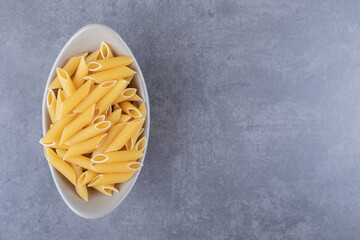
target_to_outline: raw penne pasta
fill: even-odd
[[[112,108],[110,104],[106,109],[104,113],[104,114],[106,117],[110,115],[112,112]]]
[[[56,97],[52,89],[51,88],[48,92],[47,99],[46,104],[47,102],[47,109],[52,123],[55,123],[56,111]]]
[[[104,141],[107,134],[105,133],[89,139],[80,143],[73,145],[70,147],[64,157],[64,160],[83,154],[90,152],[99,147],[100,147],[103,142]]]
[[[91,71],[102,71],[116,67],[122,66],[126,66],[131,64],[134,60],[130,57],[126,56],[118,56],[120,57],[115,57],[107,59],[98,60],[90,62],[87,66],[88,70]]]
[[[111,122],[109,121],[104,121],[100,122],[90,126],[83,129],[78,132],[66,142],[64,143],[68,145],[73,145],[83,141],[87,140],[92,137],[96,136],[102,133],[106,132],[111,125]]]
[[[109,145],[106,149],[105,152],[115,151],[121,149],[135,132],[136,132],[138,128],[141,128],[144,122],[144,119],[137,119],[131,122],[127,122],[120,132],[119,133],[115,138]]]
[[[50,164],[57,170],[74,185],[76,184],[76,179],[74,170],[69,164],[65,162],[49,147],[44,147],[45,151],[45,155]]]
[[[85,99],[73,110],[75,113],[79,113],[84,111],[89,107],[92,105],[97,103],[100,99],[104,97],[104,95],[108,93],[115,85],[116,84],[116,80],[109,80],[95,87]]]
[[[133,95],[133,96],[127,99],[127,101],[135,101],[142,102],[143,100],[141,97],[136,94]]]
[[[46,144],[50,144],[53,142],[54,145],[58,139],[59,141],[60,139],[61,134],[66,126],[67,125],[75,118],[75,114],[71,115],[68,115],[66,116],[62,119],[54,123],[53,125],[48,131],[45,135],[40,141],[40,143],[44,145]]]
[[[146,144],[146,138],[145,136],[143,137],[136,142],[138,143],[136,143],[134,148],[135,150],[140,152],[144,151]]]
[[[80,155],[64,160],[70,163],[73,163],[83,168],[90,170],[92,169],[90,165],[91,162],[89,158],[88,158],[84,156]],[[57,154],[62,158],[64,158],[65,154],[66,154],[67,150],[60,149],[56,149]]]
[[[86,64],[87,64],[93,61],[97,60],[100,53],[100,49],[97,50],[87,56],[85,59]]]
[[[114,111],[109,115],[107,116],[105,120],[111,122],[111,124],[112,126],[119,122],[121,115],[122,110],[120,109],[118,109]]]
[[[116,151],[112,152],[104,153],[97,154],[91,158],[91,162],[98,163],[109,163],[135,161],[142,157],[143,155],[143,153],[139,151],[126,151],[120,150],[122,151]]]
[[[144,102],[143,103],[142,102],[138,108],[143,117],[146,117],[147,113],[146,106]]]
[[[106,59],[114,57],[113,56],[113,54],[109,46],[106,42],[103,41],[101,44],[100,48],[100,52],[102,59]]]
[[[128,88],[124,90],[120,95],[114,102],[114,104],[116,103],[120,104],[119,103],[127,100],[135,95],[137,91],[137,89],[133,88]]]
[[[85,57],[87,56],[88,52],[81,54],[77,56],[75,56],[69,59],[69,61],[65,64],[63,68],[69,75],[71,77],[72,75],[76,70],[82,57],[84,56]],[[60,88],[62,87],[58,78],[57,76],[50,85],[49,88],[50,89]]]
[[[138,118],[143,117],[142,113],[139,110],[139,109],[129,102],[125,101],[126,102],[122,102],[119,104],[122,110],[129,115],[134,118]]]
[[[111,127],[107,134],[107,135],[102,145],[98,148],[94,150],[93,155],[100,153],[103,153],[108,145],[112,142],[119,133],[121,130],[125,125],[125,123],[119,123]]]
[[[113,110],[121,109],[119,105],[116,103],[113,105]]]
[[[83,172],[82,168],[78,166],[75,164],[70,164],[74,170],[75,171],[76,181],[75,187],[76,191],[80,197],[86,201],[88,201],[88,193],[86,185],[81,185],[81,186],[77,184],[79,178]]]
[[[104,115],[96,115],[98,116],[94,116],[90,123],[87,125],[87,127],[97,123],[105,121],[106,116]]]
[[[86,184],[92,181],[98,174],[98,173],[91,170],[89,170],[84,172],[83,172],[81,176],[79,178],[77,183],[81,186],[84,185],[86,186]]]
[[[75,91],[74,85],[73,84],[68,73],[63,69],[59,68],[56,69],[56,70],[58,78],[63,89],[64,93],[67,98],[71,96]]]
[[[94,163],[93,162],[90,164],[93,170],[94,171],[100,173],[119,173],[126,172],[135,171],[142,167],[142,163],[138,162],[126,162],[106,163],[98,163],[100,164]]]
[[[99,72],[94,73],[89,75],[84,78],[87,80],[92,80],[97,83],[102,83],[109,80],[118,79],[131,76],[135,74],[136,72],[133,70],[125,66],[120,66],[122,67],[118,67],[114,68]]]
[[[119,192],[117,188],[114,187],[114,185],[108,184],[109,185],[105,185],[93,186],[94,189],[108,196],[112,196],[112,191],[117,192]]]
[[[80,88],[83,84],[85,81],[84,77],[88,75],[88,71],[85,59],[83,56],[80,61],[79,65],[73,79],[73,84],[75,88],[76,89]]]
[[[79,88],[68,98],[62,103],[60,110],[60,114],[59,119],[60,119],[70,112],[83,100],[88,96],[90,88],[90,82],[88,81]]]
[[[97,113],[99,114],[103,113],[106,109],[106,108],[110,106],[119,95],[125,88],[127,84],[125,80],[119,80],[111,90],[96,104],[95,108]]]
[[[92,180],[88,185],[90,187],[108,184],[112,184],[121,183],[128,181],[136,172],[137,171],[133,171],[131,172],[110,174],[100,174],[98,175],[94,178]]]
[[[138,128],[125,145],[127,150],[133,150],[137,141],[138,138],[142,133],[143,128]]]
[[[89,107],[86,111],[82,113],[78,116],[71,122],[65,127],[62,133],[60,143],[61,144],[65,143],[67,141],[81,129],[87,125],[91,120],[93,118],[94,112],[94,107],[96,106],[92,105],[94,106]]]
[[[131,118],[132,117],[126,114],[122,114],[120,118],[119,123],[121,123],[128,122]]]
[[[63,91],[62,89],[58,89],[57,99],[56,106],[56,111],[55,120],[59,119],[60,112],[62,104],[65,100],[65,96]]]

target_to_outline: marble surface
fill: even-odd
[[[0,239],[264,239],[307,239],[346,240],[359,239],[360,227],[360,3],[356,1],[290,1],[286,0],[208,1],[65,1],[1,1],[0,6],[0,100]],[[145,166],[133,190],[125,201],[112,214],[97,220],[82,219],[69,210],[56,190],[38,141],[41,136],[41,105],[44,86],[51,67],[61,48],[75,31],[88,23],[103,23],[115,29],[126,41],[136,56],[145,76],[151,101],[151,137]]]

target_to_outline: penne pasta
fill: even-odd
[[[106,42],[103,41],[101,44],[100,48],[100,52],[102,59],[106,59],[114,57],[113,56],[113,54],[109,46]]]
[[[120,66],[122,67],[118,67],[114,68],[99,72],[94,73],[84,77],[87,80],[91,80],[95,82],[96,83],[102,83],[109,80],[118,79],[131,76],[135,74],[136,72],[133,70],[125,66]]]
[[[90,164],[93,170],[94,171],[100,173],[121,173],[125,172],[136,171],[142,167],[142,163],[138,162],[126,162],[106,163],[98,163],[100,164],[94,163],[93,162]]]
[[[106,133],[105,133],[89,139],[80,143],[73,145],[70,147],[64,157],[64,160],[83,154],[90,152],[101,146],[101,145],[104,141],[106,136]]]
[[[100,49],[97,50],[87,56],[85,59],[86,64],[87,64],[93,61],[97,60],[100,54]]]
[[[133,95],[133,96],[127,99],[127,101],[132,101],[143,102],[144,101],[141,97],[136,94]]]
[[[93,186],[94,189],[108,196],[112,196],[112,191],[117,192],[119,192],[117,188],[114,187],[114,185],[108,184],[109,185],[105,185]]]
[[[144,102],[143,103],[142,102],[138,108],[143,117],[146,117],[147,113],[146,106]]]
[[[116,103],[113,105],[113,111],[119,109],[121,109],[119,105]]]
[[[104,113],[104,115],[107,117],[108,116],[112,113],[112,109],[110,104],[106,109]]]
[[[119,103],[127,100],[135,95],[137,91],[137,89],[133,88],[128,88],[124,90],[120,95],[114,102],[114,104],[116,103],[120,104]]]
[[[126,56],[118,56],[120,57],[115,57],[107,59],[98,60],[90,62],[87,66],[88,70],[91,71],[102,71],[116,67],[122,66],[126,66],[131,64],[134,60],[130,57]]]
[[[73,84],[75,88],[76,89],[80,88],[83,84],[85,81],[84,77],[88,75],[88,71],[84,56],[81,59],[78,67],[74,77],[73,80]]]
[[[131,76],[122,78],[128,82],[128,85],[130,83],[134,76],[134,75]]]
[[[74,170],[75,171],[76,181],[75,187],[76,191],[80,197],[86,201],[88,201],[88,193],[86,185],[81,185],[81,186],[77,184],[79,178],[83,172],[82,168],[78,166],[75,164],[70,164]]]
[[[73,84],[68,73],[63,69],[59,68],[56,69],[56,70],[58,78],[63,89],[64,93],[67,98],[71,96],[75,91],[74,85]]]
[[[90,93],[74,110],[75,113],[80,113],[84,111],[89,107],[92,105],[97,103],[100,99],[104,97],[104,95],[108,93],[115,85],[116,84],[116,80],[111,80],[109,81],[103,82],[103,83],[95,87]]]
[[[64,128],[64,129],[61,136],[60,144],[62,144],[66,142],[68,140],[74,135],[81,129],[87,125],[91,120],[93,118],[94,112],[94,107],[96,106],[92,105],[94,106],[89,107],[86,111],[82,113],[78,116]]]
[[[97,154],[91,158],[91,162],[96,163],[107,163],[124,162],[135,161],[142,157],[143,155],[143,153],[139,151],[126,151],[120,150],[122,151],[117,151],[99,154]]]
[[[79,155],[65,160],[66,161],[70,163],[76,164],[77,165],[83,168],[90,170],[92,169],[90,165],[91,162],[90,159],[84,156]],[[64,158],[65,154],[66,154],[67,150],[60,149],[56,149],[57,154],[62,158]]]
[[[67,163],[62,160],[50,147],[44,147],[45,153],[45,155],[49,163],[74,185],[76,184],[76,181],[74,169]]]
[[[85,57],[87,56],[88,52],[81,54],[77,56],[75,56],[69,59],[69,61],[65,64],[63,68],[69,75],[71,77],[72,75],[76,70],[82,57],[84,56]],[[49,89],[61,88],[62,87],[58,78],[59,77],[55,77],[55,78],[51,84],[50,83]]]
[[[126,144],[126,146],[125,144],[127,150],[133,150],[137,141],[138,138],[142,133],[143,128],[139,127],[131,137]]]
[[[92,181],[98,174],[98,173],[91,170],[90,170],[83,172],[79,178],[77,183],[81,186],[84,185],[86,186],[86,184]]]
[[[54,144],[60,140],[61,133],[62,133],[64,128],[75,118],[75,115],[67,115],[62,119],[54,123],[53,125],[48,131],[45,135],[40,141],[41,144],[50,146],[49,144],[53,143]]]
[[[51,88],[48,92],[47,99],[46,104],[47,102],[47,109],[52,123],[55,123],[56,119],[56,97],[52,89]]]
[[[132,117],[126,114],[122,114],[120,118],[119,123],[121,123],[128,122],[131,118]]]
[[[109,115],[107,116],[105,120],[111,122],[111,124],[112,126],[119,122],[121,115],[121,111],[122,113],[121,109],[119,109],[114,111]]]
[[[62,104],[65,100],[65,96],[63,91],[62,89],[58,89],[57,99],[56,106],[56,111],[55,120],[59,119],[60,112]]]
[[[87,97],[90,89],[90,81],[88,81],[79,88],[68,98],[63,102],[61,106],[59,119],[60,119],[70,112],[83,100]]]
[[[111,105],[114,101],[125,88],[127,83],[126,82],[125,80],[119,80],[115,85],[96,105],[96,107],[95,105],[96,113],[100,114],[104,112],[105,111],[107,107],[111,106]]]
[[[109,145],[106,149],[105,152],[115,151],[121,149],[135,132],[136,132],[138,128],[141,128],[144,122],[144,119],[137,119],[133,121],[125,123],[125,125],[116,137]]]
[[[146,142],[146,138],[145,136],[143,137],[136,142],[138,143],[136,143],[134,148],[135,150],[140,152],[144,151],[146,144],[147,140]]]
[[[108,132],[103,144],[98,148],[94,150],[93,155],[100,153],[103,153],[108,145],[112,142],[119,133],[121,130],[125,125],[125,123],[119,123],[113,126],[112,126]]]
[[[129,102],[125,101],[127,102],[122,102],[119,104],[122,110],[129,115],[134,118],[138,118],[143,117],[143,116],[139,110],[139,109]]]
[[[121,183],[128,181],[136,172],[137,171],[133,171],[131,172],[122,173],[108,174],[100,174],[93,178],[91,182],[89,182],[88,186],[90,187],[108,184],[112,184]]]
[[[69,145],[73,145],[86,140],[93,137],[105,132],[110,128],[111,124],[111,122],[109,121],[104,121],[100,122],[90,126],[83,129],[78,132],[65,143],[65,144]]]

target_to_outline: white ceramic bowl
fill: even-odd
[[[139,95],[144,99],[147,109],[147,117],[145,123],[144,135],[149,139],[150,113],[148,95],[145,82],[139,66],[130,49],[119,35],[114,30],[107,26],[100,24],[91,24],[82,28],[73,35],[64,46],[53,65],[48,78],[44,93],[42,109],[42,114],[43,134],[45,134],[49,128],[50,123],[50,119],[47,112],[46,103],[46,99],[47,89],[49,85],[53,80],[56,74],[56,67],[62,67],[70,57],[87,51],[92,52],[98,49],[102,41],[106,41],[111,47],[115,55],[123,55],[130,56],[135,59],[134,63],[131,66],[137,73],[131,83],[137,87]],[[94,219],[102,217],[112,212],[127,196],[137,180],[140,170],[126,183],[118,184],[119,193],[115,193],[110,197],[97,192],[89,188],[89,201],[87,202],[78,197],[72,184],[68,181],[49,164],[50,170],[57,188],[64,201],[72,211],[83,218]],[[146,148],[144,149],[144,156],[139,160],[143,163],[146,153]]]

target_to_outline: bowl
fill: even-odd
[[[76,55],[86,52],[92,52],[98,49],[102,41],[106,42],[110,45],[114,55],[119,56],[124,55],[132,57],[135,61],[129,67],[138,72],[133,79],[131,85],[138,89],[138,94],[144,99],[147,110],[147,114],[144,126],[144,135],[149,140],[150,115],[149,100],[145,82],[141,71],[136,59],[127,45],[117,32],[105,25],[99,24],[90,24],[83,27],[74,34],[68,41],[62,49],[55,61],[50,72],[45,88],[42,107],[42,119],[43,135],[48,131],[51,122],[47,112],[46,101],[46,96],[48,91],[48,87],[56,75],[56,67],[62,67],[66,63],[68,59]],[[105,216],[115,210],[127,196],[133,187],[139,175],[141,169],[127,182],[115,185],[119,189],[118,193],[114,192],[112,196],[106,196],[89,187],[89,202],[85,201],[78,196],[72,184],[67,180],[49,164],[49,167],[55,184],[59,193],[66,204],[72,211],[81,217],[89,219],[95,219]],[[146,148],[144,149],[144,155],[139,161],[143,163],[146,155]]]

